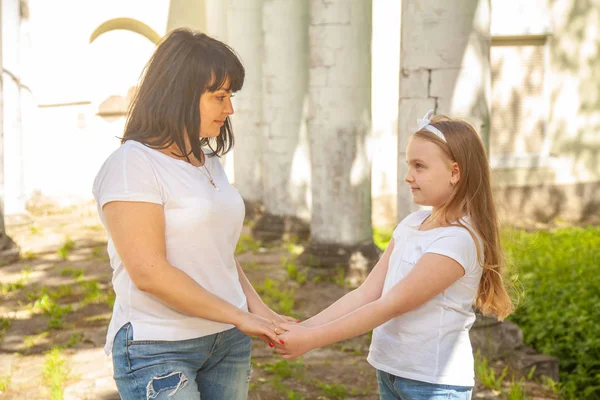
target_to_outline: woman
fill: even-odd
[[[105,349],[113,358],[115,380],[122,399],[245,399],[247,395],[250,366],[250,336],[258,336],[272,347],[282,332],[276,324],[288,320],[268,308],[253,289],[233,254],[241,231],[244,217],[244,205],[239,193],[230,185],[217,157],[232,149],[234,140],[229,116],[233,114],[231,95],[242,88],[245,72],[240,60],[228,46],[206,35],[178,28],[170,33],[158,46],[146,67],[139,89],[132,103],[121,146],[104,163],[95,180],[93,189],[101,219],[108,232],[108,250],[114,271],[113,280],[116,298]]]

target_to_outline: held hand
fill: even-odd
[[[301,322],[297,319],[293,317],[282,315],[274,313],[276,317],[274,320],[276,323],[280,323],[285,324],[283,323],[296,324]]]
[[[241,319],[236,325],[237,328],[245,334],[249,336],[255,336],[266,342],[272,347],[274,343],[281,344],[281,340],[277,335],[285,332],[285,329],[280,326],[279,324],[254,314],[249,313],[245,313]]]
[[[255,309],[251,309],[250,312],[256,315],[258,315],[264,318],[271,320],[276,323],[299,323],[300,321],[295,318],[287,316],[281,315],[272,310],[266,305],[263,305],[259,308]]]
[[[316,348],[315,344],[315,329],[301,326],[298,324],[281,324],[280,327],[286,330],[286,332],[279,335],[279,339],[284,342],[282,345],[277,347],[276,350],[284,359],[291,359],[300,356],[313,349]]]

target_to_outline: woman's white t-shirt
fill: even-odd
[[[469,331],[475,320],[475,315],[472,306],[476,297],[483,269],[478,261],[476,244],[469,232],[464,228],[456,226],[437,228],[425,231],[418,230],[421,223],[430,215],[430,211],[422,210],[409,215],[398,225],[393,234],[394,244],[383,289],[384,294],[409,273],[419,259],[426,253],[440,254],[451,258],[459,263],[465,270],[465,274],[444,291],[416,309],[396,317],[376,328],[373,333],[368,360],[375,368],[396,376],[430,383],[460,386],[474,386],[474,363]],[[469,226],[467,220],[463,218],[462,223]]]
[[[175,159],[130,139],[112,153],[99,170],[93,185],[93,193],[96,199],[101,220],[106,228],[106,223],[102,210],[104,205],[113,201],[130,201],[154,203],[163,206],[165,219],[165,236],[167,260],[173,266],[183,271],[204,288],[243,310],[247,310],[246,298],[239,281],[234,256],[235,247],[241,232],[245,211],[243,201],[236,189],[231,186],[217,157],[206,157],[206,166],[219,190],[214,189],[208,178],[208,172],[202,167],[196,167],[182,160]],[[128,321],[133,325],[134,340],[183,340],[205,336],[227,330],[234,326],[187,315],[174,310],[150,294],[138,290],[131,280],[108,233],[108,252],[113,273],[112,281],[116,296],[112,318],[108,329],[105,352],[110,354],[114,337],[119,329]]]

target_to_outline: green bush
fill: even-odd
[[[503,235],[503,244],[510,262],[515,265],[518,272],[522,295],[517,309],[510,319],[522,328],[525,342],[533,347],[539,352],[555,356],[559,359],[562,399],[600,399],[600,227],[572,228],[530,233],[514,230],[504,230]]]

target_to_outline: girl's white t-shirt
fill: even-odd
[[[460,386],[474,386],[474,363],[469,331],[475,320],[475,315],[472,306],[476,297],[483,269],[478,261],[476,244],[469,232],[464,228],[456,226],[442,227],[424,231],[418,230],[419,226],[432,212],[423,210],[409,215],[398,225],[393,234],[394,244],[383,289],[384,294],[409,273],[419,259],[426,253],[440,254],[451,258],[456,261],[464,268],[465,274],[444,291],[414,310],[391,319],[374,330],[368,360],[375,368],[396,376],[430,383]],[[462,223],[469,226],[468,221],[463,218]]]
[[[247,310],[246,298],[240,284],[234,256],[235,248],[241,232],[245,211],[243,201],[237,190],[231,186],[217,157],[206,157],[206,166],[219,190],[214,189],[208,178],[208,172],[202,167],[196,167],[182,160],[174,159],[137,141],[129,140],[112,153],[99,170],[93,185],[93,193],[97,202],[99,215],[106,228],[106,223],[102,210],[103,206],[112,201],[129,201],[154,203],[163,206],[165,219],[165,236],[167,260],[173,266],[183,271],[204,288],[243,310]],[[114,337],[119,329],[129,321],[133,326],[134,340],[185,340],[209,335],[231,329],[231,325],[195,317],[178,312],[148,293],[137,290],[116,251],[109,232],[108,237],[108,252],[113,273],[112,283],[116,294],[112,318],[108,328],[105,352],[110,354]]]

